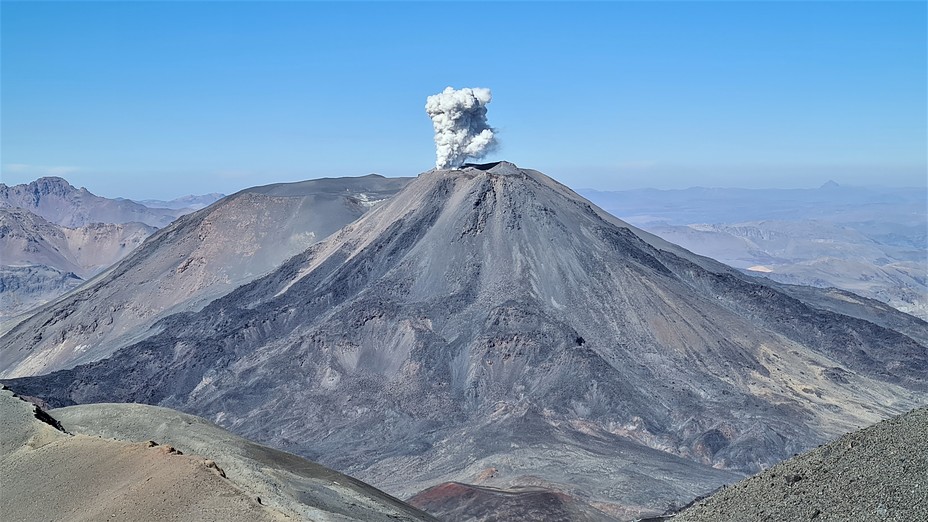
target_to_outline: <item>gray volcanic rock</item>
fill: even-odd
[[[0,391],[0,468],[3,479],[0,512],[7,521],[53,520],[96,520],[115,517],[121,520],[201,520],[205,521],[304,520],[335,522],[360,521],[422,521],[435,519],[361,482],[298,457],[258,445],[235,436],[199,418],[161,408],[139,405],[93,405],[46,412],[18,398],[5,388]]]
[[[270,273],[210,303],[199,312],[172,315],[159,322],[160,333],[116,352],[111,358],[48,375],[7,381],[13,388],[56,405],[111,401],[159,404],[204,416],[239,434],[312,458],[403,498],[439,483],[460,482],[501,489],[535,487],[571,495],[607,514],[662,512],[734,479],[724,468],[750,473],[847,431],[928,402],[928,327],[919,320],[896,311],[909,335],[787,295],[768,283],[682,249],[620,221],[541,173],[501,163],[424,173],[392,199]]]
[[[840,314],[865,320],[886,328],[900,332],[914,339],[923,339],[928,331],[928,322],[921,320],[913,321],[909,315],[899,313],[898,309],[881,301],[866,298],[853,293],[835,288],[827,288],[823,289],[814,287],[773,283],[767,283],[788,295],[813,306]]]
[[[928,520],[928,408],[920,408],[842,437],[835,441],[788,460],[742,482],[726,488],[671,518],[675,522],[714,522],[756,520],[792,520],[839,521],[864,520],[909,521]]]
[[[522,521],[533,522],[548,520],[583,522],[614,521],[614,518],[563,493],[535,488],[526,488],[519,490],[503,490],[451,482],[438,485],[420,493],[409,499],[409,503],[431,513],[438,514],[445,520],[484,522],[503,520],[514,522]]]
[[[156,227],[165,226],[190,210],[162,209],[153,209],[129,200],[120,200],[104,198],[91,193],[84,188],[79,189],[72,186],[64,179],[57,177],[43,177],[31,183],[11,186],[0,183],[0,208],[22,208],[42,217],[50,222],[70,228],[75,228],[94,223],[124,223],[137,222]]]
[[[407,183],[409,179],[390,179],[372,175],[367,177],[324,179],[247,189],[198,212],[184,216],[151,237],[128,257],[99,276],[75,293],[65,296],[36,313],[0,337],[0,375],[9,377],[43,373],[106,357],[120,347],[151,334],[149,327],[160,318],[175,312],[199,309],[211,300],[274,269],[284,261],[357,218],[377,203],[391,196]]]

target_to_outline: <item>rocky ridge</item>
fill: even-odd
[[[60,177],[44,177],[30,183],[10,186],[0,183],[0,208],[22,208],[39,216],[52,223],[70,228],[76,228],[95,223],[109,223],[118,224],[135,222],[158,228],[166,226],[179,216],[190,211],[185,209],[150,208],[132,201],[105,198],[95,195],[84,188],[76,188]]]
[[[199,418],[164,409],[141,405],[92,405],[47,412],[23,400],[4,388],[0,392],[0,470],[4,479],[0,507],[6,521],[116,519],[127,520],[201,520],[205,521],[308,520],[323,522],[373,521],[435,521],[431,517],[361,482],[298,457],[258,445],[235,436]]]
[[[781,463],[740,483],[727,487],[668,520],[676,522],[716,522],[752,520],[803,520],[828,521],[870,520],[903,521],[928,520],[928,408],[919,408],[908,413],[843,436],[836,440]]]

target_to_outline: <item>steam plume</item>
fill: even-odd
[[[488,125],[486,117],[486,106],[491,100],[491,90],[484,88],[465,88],[458,90],[448,87],[442,92],[428,97],[425,109],[432,121],[435,132],[436,153],[437,157],[436,167],[440,169],[460,167],[468,157],[478,159],[494,149],[497,143],[494,134],[494,130]]]

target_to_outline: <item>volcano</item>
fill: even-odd
[[[685,250],[624,223],[543,174],[504,162],[425,172],[390,199],[268,274],[224,295],[198,311],[170,315],[156,324],[159,332],[102,360],[46,375],[4,381],[17,393],[43,399],[53,406],[98,402],[138,402],[170,407],[207,418],[240,435],[313,459],[402,498],[451,481],[499,490],[552,490],[614,519],[657,513],[851,430],[928,402],[928,324],[899,312],[880,324],[838,313],[825,292],[792,293]],[[905,324],[904,333],[885,324]]]

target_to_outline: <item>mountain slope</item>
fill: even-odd
[[[692,224],[687,226],[649,225],[648,230],[696,252],[780,282],[839,288],[888,303],[900,310],[924,319],[928,318],[928,261],[925,257],[924,248],[908,244],[896,245],[883,243],[845,224],[834,224],[818,220],[798,222],[773,221],[719,225]]]
[[[288,258],[356,219],[379,201],[390,197],[409,181],[372,175],[367,177],[326,179],[246,189],[198,212],[184,216],[151,237],[124,260],[96,278],[78,292],[63,297],[27,319],[0,338],[0,375],[17,376],[48,372],[105,357],[121,346],[150,334],[148,327],[159,318],[174,312],[199,309],[211,300],[271,270]]]
[[[25,266],[0,266],[0,315],[3,319],[0,325],[0,336],[15,325],[16,321],[14,317],[23,314],[28,316],[28,312],[74,289],[84,282],[81,278],[71,272],[66,272],[43,265],[29,265]]]
[[[504,163],[424,173],[391,200],[262,278],[241,287],[195,313],[173,315],[160,322],[161,333],[117,352],[109,359],[44,376],[10,380],[11,387],[60,405],[105,401],[129,401],[165,405],[204,416],[242,435],[319,460],[403,498],[442,482],[462,482],[497,488],[537,487],[568,494],[621,520],[631,513],[661,512],[735,478],[718,467],[751,472],[851,429],[928,401],[928,325],[897,312],[916,339],[876,324],[812,306],[716,262],[695,255],[625,224],[542,174]]]
[[[83,278],[91,276],[125,256],[154,232],[155,228],[139,223],[113,224],[96,223],[76,228],[69,228],[53,224],[38,216],[22,209],[0,209],[0,247],[3,251],[2,264],[7,266],[46,265],[65,272],[72,272]]]
[[[0,507],[4,520],[16,521],[63,520],[99,520],[103,519],[144,520],[193,519],[208,521],[264,521],[285,520],[283,514],[263,506],[205,465],[203,459],[166,452],[161,448],[69,434],[62,430],[54,418],[3,389],[0,393],[0,422],[3,428],[0,450],[0,469],[3,479],[3,493],[0,497]]]
[[[0,408],[3,430],[0,464],[4,479],[4,494],[0,496],[0,508],[5,520],[84,520],[116,517],[126,520],[271,520],[361,521],[432,520],[434,519],[365,484],[298,457],[254,444],[195,417],[162,408],[138,405],[97,405],[45,412],[4,390],[0,390]]]
[[[77,283],[97,273],[125,256],[157,229],[140,223],[110,224],[94,223],[75,228],[69,228],[54,224],[28,211],[18,208],[0,208],[0,270],[2,281],[0,288],[0,316],[14,316],[40,305],[75,287]]]
[[[610,192],[583,191],[593,202],[636,225],[695,252],[780,282],[838,288],[887,303],[906,313],[928,320],[928,258],[924,255],[928,244],[928,209],[923,188],[849,187],[826,184],[817,189],[752,189],[692,188],[684,190],[634,190]]]
[[[50,222],[70,228],[76,228],[92,223],[124,223],[137,222],[156,227],[164,227],[176,218],[190,211],[187,210],[150,208],[129,200],[120,200],[104,198],[91,193],[84,188],[79,189],[72,186],[64,179],[57,177],[44,177],[27,184],[10,186],[0,183],[0,208],[22,208],[42,217]]]
[[[752,520],[798,520],[835,521],[862,520],[928,520],[928,485],[928,408],[921,408],[842,437],[835,441],[788,460],[740,483],[722,490],[670,519],[676,522],[716,522]]]

